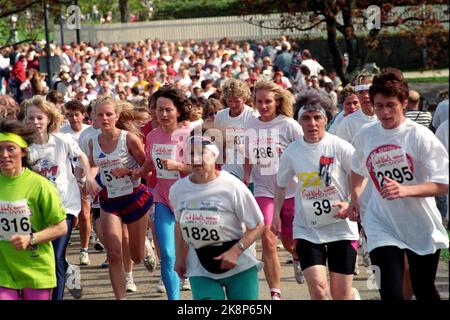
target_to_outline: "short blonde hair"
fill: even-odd
[[[32,106],[36,107],[42,111],[46,113],[49,119],[49,123],[47,127],[47,133],[53,133],[58,131],[60,127],[64,120],[64,116],[62,114],[58,109],[52,102],[45,100],[44,96],[35,95],[32,98],[24,100],[21,105],[21,109],[26,118],[27,110]]]
[[[131,132],[138,136],[142,136],[137,125],[137,121],[148,121],[148,117],[145,113],[141,112],[136,108],[131,103],[126,101],[122,101],[110,96],[104,96],[95,100],[93,107],[93,114],[95,115],[98,108],[103,105],[108,104],[112,105],[116,114],[117,114],[118,118],[116,125],[117,128]]]
[[[294,110],[293,112],[294,97],[291,92],[279,86],[272,81],[264,79],[261,79],[255,83],[253,91],[253,102],[256,107],[256,95],[257,91],[264,90],[272,92],[277,103],[276,113],[277,115],[281,114],[291,118],[293,118]]]
[[[246,83],[242,81],[232,78],[225,81],[221,88],[222,94],[221,98],[224,105],[226,105],[226,101],[227,99],[232,97],[241,98],[244,102],[245,103],[251,97],[251,93],[250,89]]]

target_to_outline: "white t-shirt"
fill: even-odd
[[[411,184],[415,185],[427,182],[448,184],[448,154],[444,147],[430,130],[410,120],[406,119],[400,126],[394,129],[384,129],[380,122],[376,122],[361,129],[354,138],[353,143],[355,150],[352,160],[352,171],[369,179],[369,183],[373,188],[366,212],[362,217],[362,223],[368,239],[367,245],[367,252],[382,246],[395,246],[401,249],[409,249],[420,255],[432,254],[439,249],[448,247],[449,238],[442,223],[441,216],[436,206],[434,197],[410,197],[392,200],[384,200],[378,191],[384,175],[389,176],[401,183],[406,185]]]
[[[443,122],[436,131],[435,135],[441,142],[444,146],[446,149],[448,153],[449,149],[449,120],[447,120]]]
[[[332,134],[336,135],[337,128],[338,128],[345,116],[344,115],[344,111],[342,111],[338,113],[330,127],[329,126],[328,132]]]
[[[307,66],[310,71],[310,75],[313,76],[318,76],[320,72],[320,71],[324,69],[322,65],[321,65],[316,61],[312,59],[305,59],[307,60],[303,60],[301,64]]]
[[[83,131],[90,127],[89,125],[83,124],[82,125],[82,129],[79,131],[78,132],[73,130],[68,122],[60,128],[59,132],[65,134],[69,134],[78,144],[79,138],[80,136]],[[81,167],[78,158],[74,158],[76,159],[72,159],[72,162],[73,166]]]
[[[446,149],[448,154],[449,150],[449,120],[445,120],[439,127],[436,132],[436,136],[442,143]],[[449,196],[447,193],[447,211],[446,216],[448,220],[449,214]]]
[[[78,142],[80,136],[83,131],[90,127],[89,125],[83,123],[82,125],[82,129],[79,131],[74,131],[71,127],[69,123],[67,123],[61,127],[59,131],[60,133],[69,134],[71,135],[74,140]]]
[[[337,128],[336,131],[336,135],[341,138],[347,141],[347,142],[351,142],[353,138],[356,134],[359,129],[364,125],[368,123],[373,122],[378,120],[376,115],[372,116],[368,116],[363,113],[362,109],[359,110],[345,117]]]
[[[90,155],[89,142],[92,138],[96,137],[97,135],[101,133],[101,131],[99,128],[97,129],[92,126],[90,126],[80,134],[78,141],[78,143],[83,152],[88,156]]]
[[[67,214],[71,214],[77,217],[81,209],[81,200],[79,190],[76,179],[72,172],[72,168],[71,159],[79,157],[82,152],[75,140],[70,135],[58,133],[50,133],[47,144],[32,144],[29,148],[29,159],[34,171],[42,175],[55,184],[66,210]]]
[[[289,145],[281,157],[279,171],[277,175],[277,185],[281,187],[287,187],[294,175],[298,180],[295,195],[295,215],[293,223],[293,233],[294,239],[303,239],[317,244],[343,240],[355,240],[359,238],[357,224],[346,219],[331,218],[335,211],[331,206],[338,201],[343,201],[348,198],[350,193],[349,178],[351,171],[351,161],[354,150],[353,146],[349,143],[327,132],[320,142],[312,144],[306,142],[301,138]]]
[[[279,169],[279,158],[286,148],[294,141],[303,136],[303,131],[301,126],[293,119],[279,114],[276,118],[268,122],[263,122],[258,119],[254,119],[248,122],[245,133],[246,139],[246,156],[253,165],[252,175],[254,184],[254,193],[255,197],[266,197],[273,198],[276,186],[276,174]],[[294,198],[297,181],[294,177],[290,183],[286,194],[286,198]]]
[[[246,105],[244,105],[244,110],[238,117],[231,117],[229,114],[229,108],[219,111],[216,115],[214,122],[216,128],[223,130],[224,138],[226,142],[226,163],[222,165],[222,169],[233,174],[240,179],[243,180],[244,175],[243,166],[245,154],[244,153],[244,145],[245,127],[250,120],[255,119],[259,116],[258,112]]]
[[[239,240],[245,232],[245,228],[253,229],[259,224],[264,224],[264,219],[256,201],[246,186],[237,178],[225,171],[220,171],[219,177],[207,183],[201,184],[192,183],[189,176],[177,181],[170,189],[169,198],[173,206],[176,221],[193,222],[197,216],[201,215],[210,217],[209,221],[215,221],[215,233],[217,241],[221,242],[235,240]],[[254,243],[239,256],[236,267],[226,272],[219,274],[210,273],[201,265],[193,244],[189,242],[187,261],[187,276],[205,276],[214,279],[220,279],[232,276],[255,266],[260,270],[263,264],[255,258]],[[182,230],[184,239],[190,239],[192,235],[188,230]],[[187,215],[191,216],[190,221]]]
[[[442,123],[446,120],[448,120],[449,114],[448,116],[449,108],[449,100],[447,99],[445,100],[444,100],[439,103],[433,116],[432,125],[433,127],[437,129],[440,125]]]

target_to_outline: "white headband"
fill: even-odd
[[[301,107],[298,114],[298,120],[300,120],[302,115],[306,112],[312,111],[316,111],[321,112],[325,119],[328,119],[326,113],[325,109],[318,103],[314,103],[316,104],[307,104]]]
[[[357,92],[362,91],[366,91],[370,89],[368,88],[370,88],[372,84],[359,84],[361,85],[356,85],[355,87],[355,91]]]
[[[188,138],[187,143],[190,144],[200,144],[214,154],[215,158],[215,161],[218,157],[220,152],[217,146],[212,142],[210,138],[203,136],[192,136]]]

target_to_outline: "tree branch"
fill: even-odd
[[[248,20],[245,18],[243,18],[244,21],[252,25],[258,26],[265,29],[275,30],[279,30],[294,29],[300,31],[307,31],[312,29],[316,27],[322,23],[325,22],[325,19],[323,19],[314,24],[309,26],[305,28],[301,28],[296,25],[288,27],[284,27],[278,26],[274,27],[266,26],[263,25],[263,21],[259,20],[261,22],[254,22],[252,19]]]
[[[7,44],[6,46],[0,47],[0,50],[2,50],[2,49],[17,45],[28,42],[35,41],[36,39],[29,38],[29,39],[24,40],[14,43]]]
[[[36,0],[26,5],[21,8],[10,11],[8,11],[5,13],[0,14],[0,19],[11,15],[17,13],[19,13],[23,11],[27,8],[36,4],[40,3],[42,1],[40,0]]]

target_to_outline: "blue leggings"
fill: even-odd
[[[161,254],[161,270],[162,278],[167,294],[168,300],[179,300],[180,292],[180,279],[174,269],[176,256],[175,253],[175,220],[174,213],[166,205],[157,202],[155,205],[155,231]]]
[[[52,300],[63,300],[65,287],[65,276],[68,266],[66,259],[66,249],[71,235],[74,216],[71,214],[67,214],[66,218],[67,228],[67,234],[59,238],[52,241],[54,251],[56,271],[57,287],[53,289]]]

